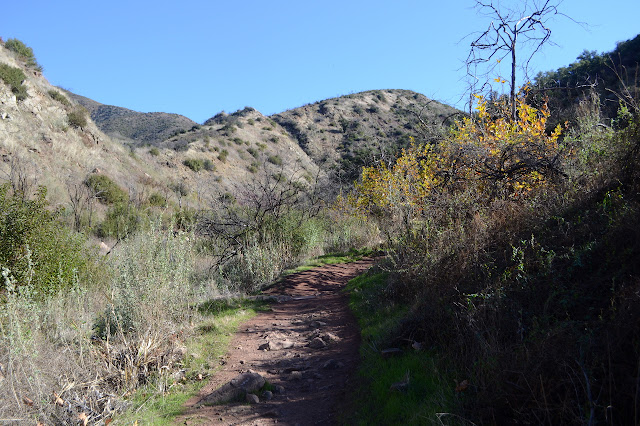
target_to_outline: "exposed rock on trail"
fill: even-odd
[[[325,266],[293,275],[265,292],[265,296],[274,296],[270,311],[261,313],[240,327],[232,342],[230,351],[225,357],[223,367],[201,391],[199,395],[188,401],[186,414],[177,419],[177,424],[197,425],[220,424],[230,425],[313,424],[332,424],[349,382],[358,365],[359,331],[356,322],[347,305],[347,296],[341,292],[348,280],[362,273],[372,265],[373,260],[368,259],[348,264]],[[272,386],[266,391],[246,390],[237,385],[250,377],[259,381],[258,377],[264,378]],[[220,395],[228,391],[233,394],[232,402],[220,405],[212,405]]]

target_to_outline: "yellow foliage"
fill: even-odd
[[[503,101],[489,103],[484,97],[477,95],[477,114],[458,121],[447,138],[436,145],[417,145],[412,139],[412,145],[403,151],[394,164],[380,164],[362,169],[361,178],[355,186],[355,191],[342,201],[361,212],[384,214],[401,209],[413,216],[421,214],[429,205],[431,199],[444,191],[453,191],[471,185],[489,197],[504,196],[514,199],[522,199],[533,190],[548,183],[548,177],[557,172],[561,150],[558,141],[562,129],[559,125],[550,134],[546,134],[546,123],[550,113],[546,103],[538,109],[525,103],[525,91],[517,99],[517,120],[510,119],[509,105]]]

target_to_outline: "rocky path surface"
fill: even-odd
[[[280,300],[272,305],[270,311],[261,313],[240,327],[223,362],[223,367],[201,391],[199,395],[187,401],[187,413],[176,420],[177,424],[196,425],[222,424],[227,425],[296,425],[335,424],[335,418],[358,363],[359,332],[355,319],[347,306],[347,295],[341,292],[347,282],[368,269],[374,263],[371,258],[352,263],[320,267],[293,275],[264,293]],[[241,373],[258,373],[272,385],[273,391],[258,394],[258,401],[252,396],[245,401],[216,405],[203,404],[208,395],[234,379]]]

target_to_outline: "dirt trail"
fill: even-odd
[[[178,419],[177,424],[196,425],[222,424],[227,425],[294,425],[333,424],[340,404],[344,399],[346,388],[356,369],[358,361],[359,331],[355,320],[347,305],[347,296],[341,292],[347,281],[368,269],[374,263],[370,258],[353,263],[325,266],[293,275],[264,293],[282,298],[282,302],[271,304],[271,311],[261,313],[240,327],[232,342],[223,367],[201,391],[199,395],[187,401],[187,413]],[[275,388],[271,399],[262,395],[258,404],[236,403],[202,407],[198,401],[239,374],[249,371],[259,373]]]

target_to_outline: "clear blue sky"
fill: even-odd
[[[463,107],[460,97],[465,91],[463,61],[466,57],[471,39],[464,37],[475,31],[485,30],[489,21],[474,10],[472,0],[429,1],[425,0],[327,0],[163,1],[112,0],[108,1],[5,1],[0,10],[0,35],[3,39],[18,38],[32,47],[49,82],[101,102],[146,112],[159,111],[179,113],[200,123],[223,109],[229,113],[245,106],[251,106],[268,115],[327,98],[372,89],[410,89],[452,105]],[[532,62],[533,74],[570,64],[585,49],[606,52],[614,49],[616,42],[632,38],[640,32],[640,0],[564,0],[559,7],[562,12],[590,26],[586,29],[568,19],[557,18],[549,23],[557,47],[549,46]]]

